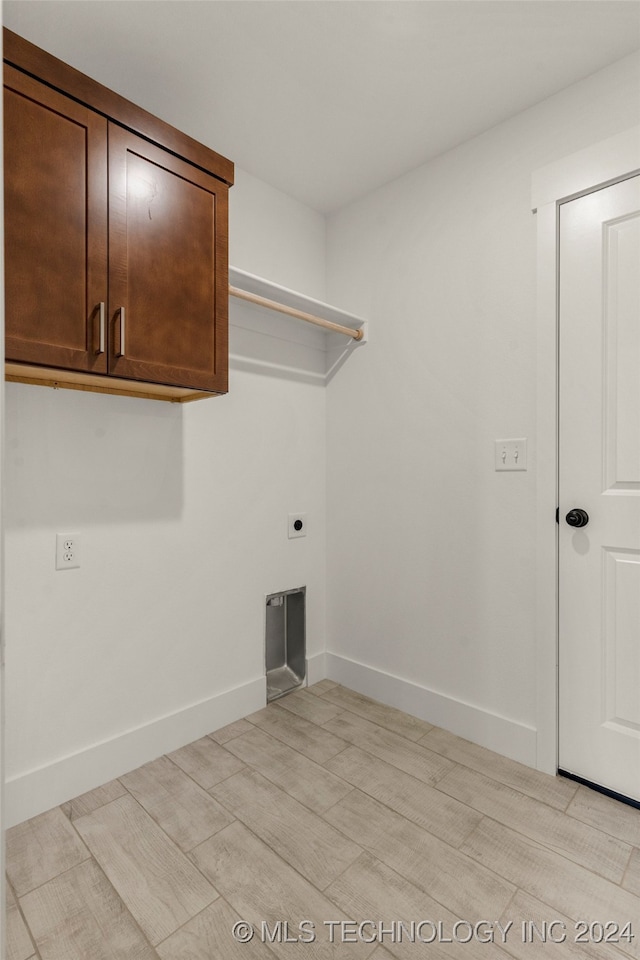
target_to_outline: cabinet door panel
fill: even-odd
[[[109,371],[118,376],[220,392],[227,390],[227,334],[228,276],[226,252],[228,238],[227,186],[203,171],[113,124],[109,125],[110,241],[110,321],[113,332]],[[121,341],[121,326],[124,334],[124,348]]]
[[[12,360],[93,372],[107,371],[107,352],[100,353],[100,302],[107,303],[107,123],[104,118],[11,67],[5,66],[4,116],[6,357]]]

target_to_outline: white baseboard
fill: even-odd
[[[536,766],[536,730],[532,727],[436,692],[428,688],[332,653],[326,652],[326,677],[358,692],[404,711],[471,741],[531,767]]]
[[[4,824],[8,828],[97,787],[166,753],[179,748],[230,723],[266,706],[266,678],[259,678],[250,682],[174,713],[41,767],[8,779],[5,784]]]
[[[306,685],[310,686],[326,678],[326,654],[323,650],[323,652],[307,659],[306,664]]]

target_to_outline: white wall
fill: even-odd
[[[325,391],[317,372],[325,359],[314,340],[274,339],[277,321],[253,313],[251,307],[232,301],[230,390],[228,396],[181,405],[13,384],[7,384],[6,451],[7,825],[22,820],[264,705],[264,602],[267,593],[307,585],[307,656],[322,659],[325,642]],[[230,195],[231,260],[233,265],[319,297],[324,295],[324,218],[239,170]],[[55,572],[55,532],[75,532],[81,535],[82,568]],[[287,540],[287,513],[308,511],[308,538]]]
[[[331,675],[525,762],[535,764],[535,480],[536,434],[535,219],[531,211],[531,174],[536,168],[634,125],[640,117],[640,62],[631,56],[491,130],[332,216],[328,223],[328,299],[370,318],[370,342],[333,378],[328,388],[328,664]],[[494,439],[528,437],[530,469],[525,473],[494,473]]]
[[[235,185],[230,192],[230,216],[229,261],[231,265],[323,301],[326,294],[325,259],[326,230],[324,217],[311,209],[235,166]]]

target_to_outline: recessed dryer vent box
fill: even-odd
[[[305,682],[306,668],[305,606],[306,586],[271,595],[266,598],[266,631],[265,636],[266,658],[267,702],[271,702],[300,687]]]

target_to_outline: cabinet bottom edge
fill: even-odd
[[[134,381],[120,380],[98,376],[89,376],[71,371],[57,371],[8,362],[5,366],[5,381],[10,382],[17,382],[57,389],[67,389],[165,401],[175,403],[183,403],[224,395],[217,392]]]

